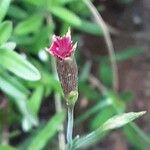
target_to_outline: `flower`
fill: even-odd
[[[48,51],[51,55],[55,57],[56,63],[56,67],[60,83],[63,90],[64,95],[66,102],[66,104],[70,107],[74,106],[74,105],[77,100],[78,96],[78,70],[76,62],[74,55],[74,52],[76,48],[77,43],[73,45],[72,43],[70,31],[69,29],[65,36],[62,37],[53,35],[53,38],[52,43]]]
[[[65,59],[72,56],[73,53],[76,48],[76,44],[73,45],[72,42],[71,38],[70,29],[68,29],[68,31],[65,36],[61,37],[60,36],[56,36],[54,35],[52,39],[52,43],[49,49],[48,50],[50,54],[54,56],[60,60],[64,60]]]

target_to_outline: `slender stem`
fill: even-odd
[[[72,138],[73,130],[74,116],[74,107],[68,107],[68,118],[67,131],[67,143],[70,144],[72,143]]]
[[[101,95],[105,95],[107,92],[107,91],[106,87],[102,84],[100,80],[97,79],[94,75],[90,74],[89,79],[89,80],[94,87],[98,88],[98,90],[103,94]]]
[[[83,0],[83,1],[89,9],[93,15],[98,25],[102,28],[104,35],[104,36],[106,43],[108,51],[108,52],[110,59],[112,69],[113,79],[113,88],[116,92],[118,89],[119,84],[118,77],[118,68],[116,63],[116,59],[113,45],[109,31],[106,24],[105,23],[99,12],[97,10],[93,4],[90,0]]]

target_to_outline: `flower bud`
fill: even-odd
[[[49,49],[50,54],[51,54],[55,57],[56,61],[57,71],[61,84],[66,101],[67,105],[70,106],[74,106],[75,102],[77,101],[78,95],[78,70],[76,62],[74,55],[74,53],[77,44],[74,44],[73,46],[70,33],[70,31],[69,29],[67,33],[65,36],[61,37],[57,36],[53,36],[53,38],[51,46]]]

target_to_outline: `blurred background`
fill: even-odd
[[[75,107],[75,116],[74,137],[77,135],[84,135],[96,129],[111,117],[117,114],[125,112],[147,110],[146,114],[135,122],[131,123],[120,129],[106,133],[97,139],[97,142],[85,149],[94,150],[150,150],[150,54],[149,50],[150,46],[150,0],[92,0],[91,2],[82,0],[0,0],[0,97],[0,150],[12,150],[16,149],[27,150],[59,150],[60,135],[63,139],[63,134],[57,132],[58,127],[63,123],[65,132],[66,121],[63,113],[57,115],[56,113],[66,108],[63,98],[61,88],[56,76],[54,62],[51,56],[44,50],[50,46],[53,34],[60,35],[64,35],[70,26],[73,41],[79,43],[76,52],[76,57],[79,70],[79,99]],[[98,14],[94,13],[90,9],[100,13],[108,29],[113,45],[109,50],[107,45],[111,45],[111,41],[105,41],[105,33],[109,36],[108,32],[103,32],[106,26],[100,26],[103,22]],[[114,46],[115,54],[112,51]]]

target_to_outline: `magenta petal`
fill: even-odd
[[[74,50],[73,45],[71,40],[71,36],[69,30],[68,32],[65,36],[61,37],[57,36],[53,36],[52,43],[49,49],[50,54],[51,54],[56,57],[60,59],[65,59],[66,57],[70,57],[72,54]]]

